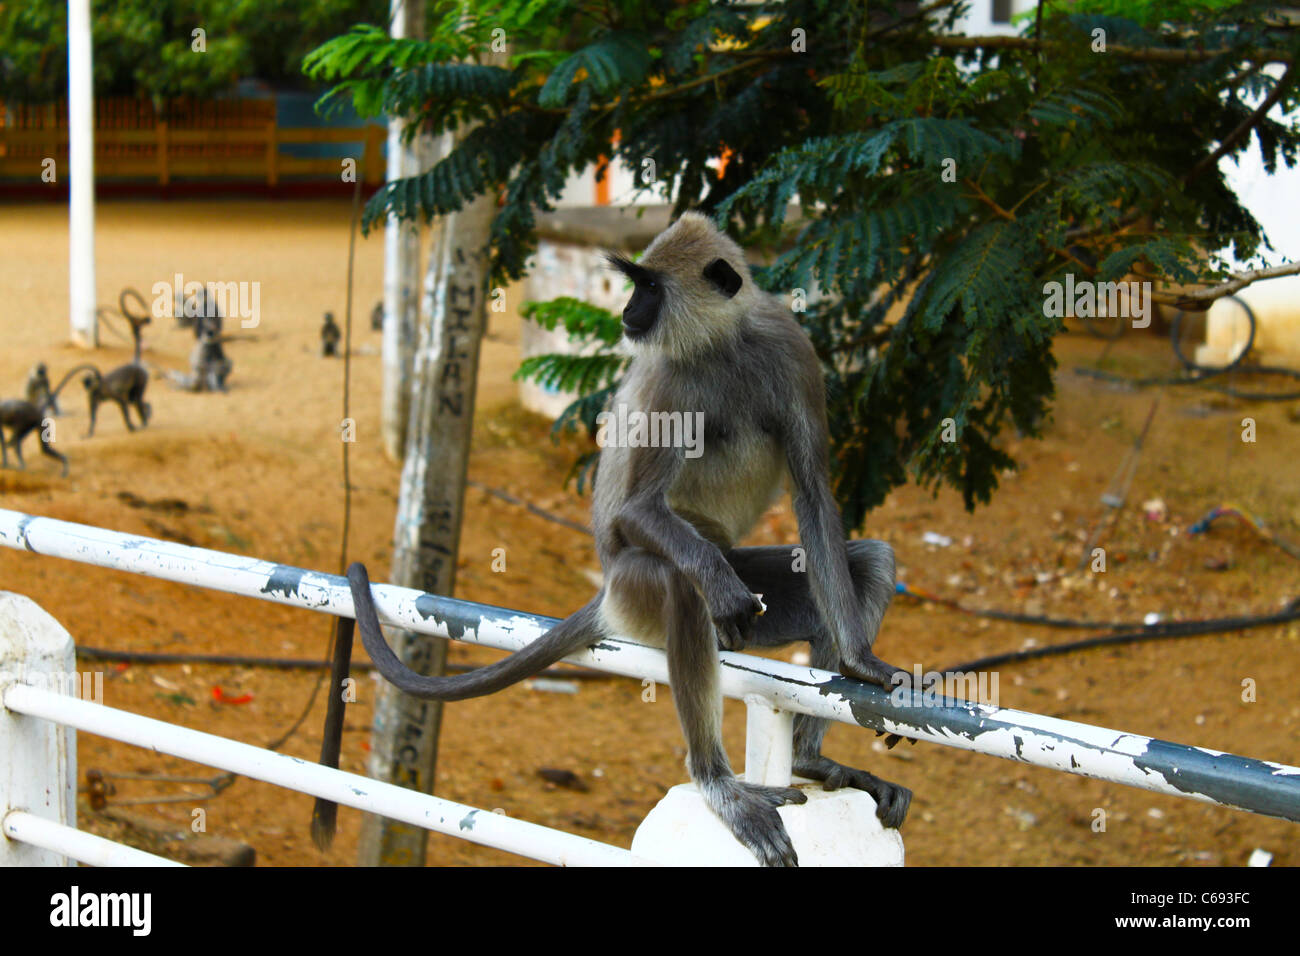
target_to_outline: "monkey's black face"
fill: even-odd
[[[635,340],[646,336],[654,326],[659,316],[662,305],[662,288],[656,280],[650,279],[643,283],[638,282],[632,296],[622,315],[622,325],[625,337]]]
[[[620,256],[610,255],[607,261],[634,282],[634,292],[622,314],[622,326],[624,334],[631,341],[647,336],[658,320],[663,304],[663,288],[661,280],[654,272]]]

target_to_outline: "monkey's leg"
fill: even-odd
[[[93,396],[89,403],[89,426],[86,438],[93,437],[96,420],[97,409],[99,402]]]
[[[128,404],[134,407],[141,423],[140,428],[148,426],[151,408],[144,400],[147,386],[147,378],[141,377],[131,389],[127,397]]]
[[[735,548],[726,556],[748,588],[762,595],[768,610],[755,621],[750,643],[759,646],[778,646],[798,640],[809,640],[812,666],[832,671],[840,669],[840,654],[813,601],[806,572],[793,547]],[[826,790],[849,786],[869,792],[877,802],[877,816],[885,826],[896,828],[904,821],[913,794],[908,789],[858,769],[847,767],[820,754],[829,721],[803,714],[794,715],[794,773],[823,782]],[[874,540],[848,541],[850,573],[865,626],[866,647],[859,651],[869,656],[882,619],[894,593],[894,557],[888,544]]]
[[[62,477],[67,477],[69,465],[67,457],[61,453],[53,449],[43,435],[38,434],[38,438],[42,452],[47,456],[52,457],[61,462],[62,466]]]
[[[128,403],[124,400],[120,398],[114,398],[120,409],[126,425],[129,431],[134,431],[135,427],[130,418],[128,410]]]
[[[807,640],[823,630],[823,623],[811,592],[806,555],[800,545],[733,548],[725,556],[749,590],[762,596],[768,610],[754,621],[750,644],[762,646],[777,646],[799,640]],[[863,626],[860,646],[848,649],[856,658],[872,660],[891,674],[901,670],[879,659],[872,651],[882,620],[895,592],[895,564],[892,548],[885,542],[872,539],[860,539],[847,542],[849,570]]]
[[[913,794],[908,788],[875,776],[864,770],[849,767],[822,755],[822,744],[829,725],[829,720],[796,713],[794,720],[793,772],[798,775],[823,782],[824,790],[835,790],[846,786],[865,791],[873,797],[877,805],[876,815],[885,827],[896,829],[904,823]],[[811,666],[826,669],[834,669],[838,660],[838,653],[829,634],[824,634],[810,642]]]
[[[752,784],[738,779],[733,773],[721,738],[722,702],[719,684],[717,641],[705,602],[688,578],[657,557],[639,549],[627,549],[613,562],[607,584],[606,614],[613,627],[635,635],[664,634],[674,703],[688,748],[687,769],[707,805],[739,841],[765,866],[797,865],[797,856],[777,810],[781,805],[806,802],[806,796],[797,789]]]

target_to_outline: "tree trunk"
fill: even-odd
[[[489,192],[462,210],[444,217],[435,231],[429,274],[427,321],[422,321],[414,365],[415,382],[394,534],[392,582],[441,595],[453,594],[471,435],[480,346],[487,319],[488,232],[497,207],[495,192]],[[431,794],[433,786],[442,703],[415,699],[384,683],[378,687],[370,763],[370,776]],[[363,821],[359,862],[363,865],[424,865],[427,830],[369,815]],[[423,674],[443,674],[447,640],[407,631],[389,632],[396,652],[411,667]]]
[[[381,410],[381,433],[385,451],[393,460],[399,460],[404,449],[412,388],[411,374],[418,319],[418,294],[420,229],[418,221],[400,222],[390,214],[385,227],[385,256],[382,347],[383,383]],[[406,123],[402,117],[390,117],[388,124],[387,153],[387,178],[389,182],[416,175],[425,167],[421,161],[431,159],[425,151],[431,147],[420,138],[406,146],[401,142]],[[396,37],[423,37],[425,16],[424,0],[390,0],[391,36]]]

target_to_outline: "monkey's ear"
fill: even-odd
[[[733,297],[743,285],[743,281],[738,273],[722,258],[717,258],[703,269],[703,276],[707,279],[727,298]]]

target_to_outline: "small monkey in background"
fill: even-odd
[[[42,453],[61,462],[62,467],[61,476],[66,477],[68,473],[68,459],[53,448],[43,429],[46,410],[53,410],[59,392],[78,371],[88,369],[99,374],[93,365],[79,365],[66,374],[57,387],[50,389],[46,380],[45,396],[38,401],[15,399],[0,401],[0,467],[8,468],[8,448],[14,449],[20,469],[25,467],[21,444],[28,434],[36,432]],[[7,443],[4,434],[4,428],[11,430]]]
[[[42,405],[46,399],[50,399],[49,408],[52,413],[57,416],[61,414],[56,400],[52,398],[50,384],[46,365],[42,362],[35,365],[29,374],[25,387],[25,395],[28,402],[36,406]]]
[[[323,324],[320,332],[321,348],[322,357],[338,356],[338,348],[342,335],[340,328],[336,322],[332,312],[325,312]]]
[[[86,437],[93,437],[98,406],[101,402],[110,400],[119,405],[129,431],[135,431],[128,412],[128,406],[134,406],[140,416],[142,428],[147,426],[152,408],[144,399],[150,375],[142,362],[142,328],[151,321],[148,314],[132,314],[126,306],[126,291],[120,300],[122,312],[129,322],[134,342],[134,356],[132,361],[103,374],[93,365],[83,379],[89,402],[89,427]]]
[[[103,401],[113,401],[119,406],[128,430],[136,431],[127,408],[134,406],[141,420],[140,428],[147,427],[151,413],[151,405],[143,400],[148,381],[148,374],[144,366],[134,363],[129,363],[104,374],[94,368],[82,378],[87,392],[89,404],[89,427],[86,438],[93,437],[98,407]]]
[[[901,671],[874,655],[873,644],[896,585],[892,547],[878,539],[846,542],[829,479],[829,439],[822,368],[809,338],[782,301],[755,286],[739,246],[700,214],[686,213],[654,240],[638,263],[614,255],[608,259],[635,287],[622,316],[623,339],[633,358],[611,403],[647,415],[703,416],[703,450],[605,441],[601,450],[592,506],[592,526],[605,584],[591,601],[531,644],[500,661],[462,675],[422,677],[405,666],[383,639],[364,566],[354,563],[347,572],[364,646],[382,675],[404,692],[420,698],[455,700],[488,694],[515,683],[608,635],[623,635],[665,647],[675,708],[687,745],[687,771],[709,807],[743,845],[765,865],[796,865],[797,855],[776,809],[807,800],[797,788],[758,785],[736,777],[722,743],[719,651],[809,641],[812,664],[889,688]],[[884,825],[899,827],[911,802],[910,790],[822,756],[825,719],[795,715],[793,770],[832,789],[849,785],[872,794]],[[802,563],[791,546],[736,547],[788,482],[804,551]],[[342,713],[326,730],[327,742],[342,733]]]

